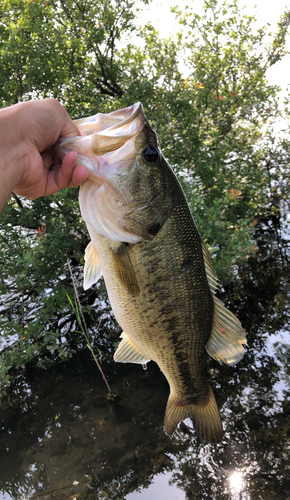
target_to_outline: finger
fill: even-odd
[[[56,192],[67,187],[70,183],[72,181],[73,171],[76,165],[77,153],[73,152],[70,152],[63,158],[61,166],[56,165],[49,173],[48,176],[47,187],[49,191],[54,190],[51,192]]]
[[[68,187],[76,187],[82,184],[88,177],[88,170],[85,166],[81,165],[76,165],[76,166],[73,171],[72,180],[69,184]]]
[[[56,100],[52,98],[48,98],[41,101],[42,106],[48,111],[48,116],[46,117],[50,122],[52,129],[58,136],[49,144],[51,145],[55,143],[59,136],[63,137],[70,136],[79,136],[80,132],[77,127],[72,120],[63,106]],[[39,100],[35,102],[40,102]]]
[[[67,114],[65,114],[64,117],[64,122],[62,130],[60,134],[60,137],[72,137],[79,136],[80,134],[80,132],[76,126]]]
[[[67,187],[76,187],[87,178],[88,174],[88,170],[83,166],[76,166],[77,154],[74,152],[69,152],[64,158],[61,166],[57,164],[54,169],[48,172],[47,177],[47,182],[45,195],[53,194],[58,191]]]
[[[61,160],[52,149],[49,148],[42,153],[41,152],[41,156],[44,168],[48,169],[49,170],[50,169],[52,165],[61,164]]]
[[[73,137],[81,135],[79,130],[70,117],[65,109],[66,108],[61,107],[61,108],[63,123],[62,129],[60,133],[60,137]]]

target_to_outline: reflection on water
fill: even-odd
[[[176,500],[186,500],[185,493],[181,489],[177,487],[174,483],[170,485],[170,481],[172,480],[172,475],[168,473],[164,474],[155,476],[153,481],[147,489],[142,488],[140,491],[136,491],[127,495],[125,500],[148,500],[157,499]]]
[[[229,480],[230,488],[231,492],[236,493],[240,493],[244,488],[244,475],[242,472],[236,471],[230,475]]]
[[[7,493],[1,493],[0,491],[0,500],[13,500],[11,496]]]
[[[239,317],[248,333],[249,348],[243,360],[234,367],[222,367],[213,360],[206,358],[206,369],[220,409],[225,432],[222,442],[216,446],[204,443],[196,435],[190,421],[186,420],[170,438],[163,432],[163,421],[168,392],[168,384],[154,363],[149,363],[146,372],[139,366],[109,363],[103,366],[111,387],[116,396],[114,400],[108,399],[105,386],[89,353],[81,351],[71,360],[44,371],[29,370],[25,377],[19,377],[0,405],[0,500],[32,499],[47,500],[145,499],[188,500],[200,499],[223,500],[248,499],[277,500],[290,498],[289,450],[290,446],[290,386],[289,292],[287,271],[281,265],[278,249],[260,243],[260,260],[253,258],[249,267],[240,270],[241,283],[227,291],[230,306]]]

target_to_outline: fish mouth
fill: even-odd
[[[131,106],[108,114],[99,113],[93,116],[74,121],[82,135],[75,137],[60,138],[53,147],[62,158],[70,151],[77,151],[77,164],[85,165],[89,171],[89,178],[96,181],[97,179],[107,175],[109,170],[111,174],[118,174],[123,175],[132,167],[137,155],[145,145],[147,140],[156,145],[156,138],[155,134],[148,123],[145,116],[143,106],[139,101]]]
[[[130,139],[137,136],[143,130],[144,126],[147,121],[145,117],[143,106],[139,101],[131,106],[108,114],[99,113],[93,116],[73,121],[79,129],[81,135],[76,137],[71,137],[59,138],[54,148],[60,150],[73,150],[80,154],[88,153],[92,153],[97,156],[102,156],[115,150],[121,147]]]
[[[74,122],[79,129],[82,135],[91,135],[95,133],[102,133],[106,130],[107,135],[123,135],[123,131],[119,130],[125,127],[130,130],[133,123],[140,114],[143,114],[143,119],[145,119],[144,111],[142,103],[138,102],[131,106],[123,109],[112,112],[108,114],[99,113],[90,117],[76,120]]]

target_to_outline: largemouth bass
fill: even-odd
[[[218,281],[212,265],[210,254],[201,239],[188,206],[184,193],[173,171],[163,156],[155,133],[147,121],[141,103],[109,114],[101,114],[75,121],[81,132],[81,137],[59,139],[57,150],[62,156],[70,150],[78,152],[78,163],[86,165],[90,172],[88,180],[81,186],[79,199],[82,216],[87,225],[91,240],[85,251],[84,288],[89,288],[103,275],[112,307],[117,320],[123,329],[122,340],[114,356],[115,361],[145,364],[152,360],[156,362],[168,381],[170,388],[164,423],[166,433],[171,434],[183,419],[190,417],[199,436],[207,442],[216,443],[222,439],[223,433],[221,419],[214,395],[206,380],[204,372],[204,350],[220,363],[233,364],[242,359],[246,337],[239,321],[215,296]]]

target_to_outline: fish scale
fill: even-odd
[[[103,274],[112,308],[117,320],[123,329],[122,338],[114,357],[117,362],[146,364],[151,360],[157,363],[169,383],[170,392],[165,414],[165,431],[170,435],[184,418],[190,417],[199,436],[211,443],[219,442],[223,435],[221,419],[214,395],[206,380],[204,369],[205,350],[220,363],[234,364],[242,358],[246,341],[245,333],[239,321],[215,296],[218,280],[213,268],[210,255],[200,237],[181,186],[171,168],[163,156],[155,133],[148,123],[141,104],[137,103],[131,107],[105,115],[101,114],[76,121],[84,137],[60,139],[54,149],[62,156],[72,149],[78,153],[77,163],[85,164],[89,170],[89,178],[80,188],[80,208],[91,238],[85,252],[84,289],[90,288]]]
[[[213,314],[213,302],[205,272],[200,271],[202,263],[202,251],[192,217],[184,197],[178,196],[177,207],[153,240],[132,245],[128,244],[127,248],[138,283],[145,283],[137,297],[131,297],[129,292],[125,290],[120,282],[116,281],[113,263],[111,261],[110,240],[100,236],[93,241],[101,262],[106,261],[102,269],[109,296],[117,321],[139,350],[150,359],[156,361],[169,382],[172,393],[181,404],[195,404],[197,397],[204,398],[208,395],[208,386],[203,371],[204,346],[210,336]],[[183,261],[189,258],[195,263],[186,273],[182,268]],[[182,210],[184,220],[188,219],[187,223],[180,224],[180,214]],[[161,357],[159,353],[166,350],[166,355]]]

